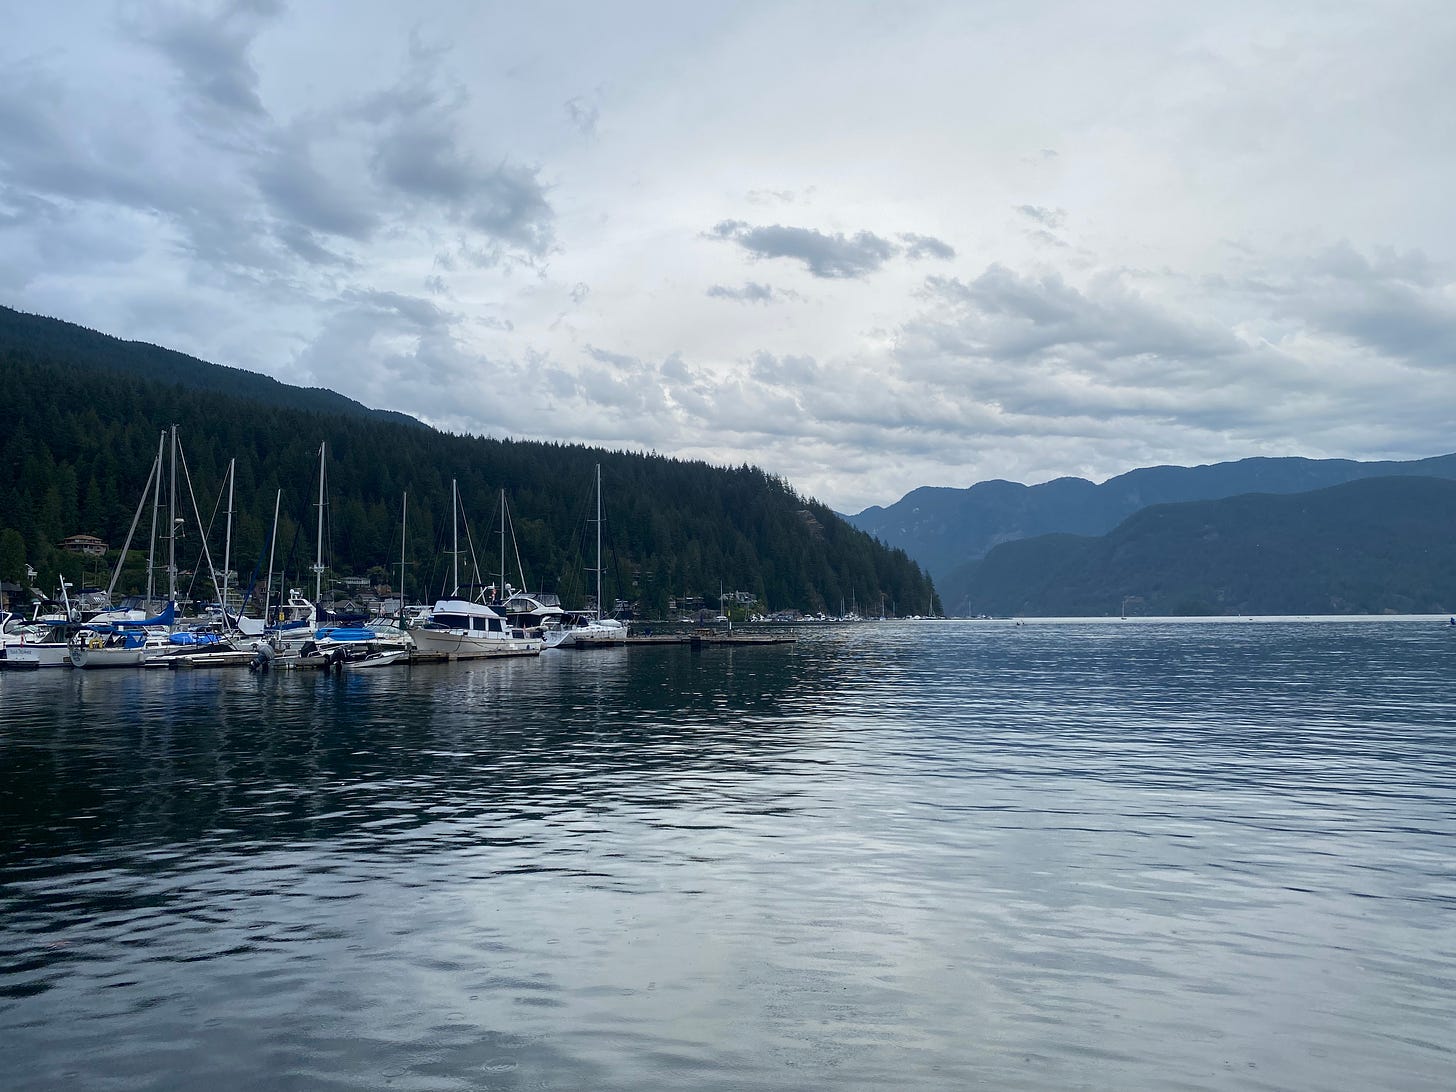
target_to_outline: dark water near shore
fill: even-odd
[[[0,1088],[580,1089],[1453,1089],[1456,1079],[1456,637],[1434,622],[882,624],[807,633],[795,647],[721,649],[657,648],[550,654],[536,661],[391,669],[345,677],[231,672],[60,672],[0,677]]]

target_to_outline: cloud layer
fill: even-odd
[[[1117,473],[1135,466],[1270,454],[1416,458],[1453,447],[1456,227],[1444,211],[1456,174],[1456,81],[1448,61],[1456,17],[1445,5],[1412,2],[1397,21],[1371,8],[1332,19],[1320,4],[1239,5],[1148,21],[1137,6],[1028,6],[988,22],[961,4],[929,4],[889,19],[867,8],[826,23],[807,5],[728,11],[583,10],[567,25],[531,13],[362,3],[349,12],[263,3],[17,12],[0,59],[0,301],[403,410],[450,429],[586,442],[761,465],[845,510],[892,501],[916,485]]]

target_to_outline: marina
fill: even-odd
[[[0,668],[27,670],[67,666],[86,671],[129,668],[208,669],[244,667],[263,674],[274,669],[351,670],[538,656],[545,650],[590,650],[673,644],[703,646],[793,643],[784,633],[735,634],[725,615],[726,628],[632,634],[628,622],[603,615],[601,466],[594,468],[595,592],[590,610],[566,611],[554,593],[526,593],[505,582],[509,514],[503,489],[499,501],[499,581],[483,586],[473,545],[462,551],[460,532],[465,520],[456,482],[451,480],[450,590],[429,606],[406,607],[403,599],[409,494],[401,499],[400,561],[401,591],[396,615],[349,614],[323,607],[328,496],[328,448],[324,442],[318,448],[316,544],[313,599],[286,585],[281,572],[274,599],[274,564],[282,491],[275,494],[273,524],[267,547],[268,567],[257,615],[248,616],[249,596],[234,607],[229,594],[236,460],[230,461],[223,481],[227,501],[221,578],[202,535],[201,556],[218,601],[205,617],[179,618],[177,542],[186,519],[178,517],[180,482],[199,526],[203,525],[175,425],[161,435],[147,479],[106,590],[94,589],[72,602],[64,577],[50,615],[40,616],[43,600],[37,595],[29,622],[11,611],[4,614]],[[111,606],[135,535],[149,506],[153,514],[146,546],[145,594],[128,597],[119,609]],[[159,546],[165,546],[166,598],[158,599]],[[85,535],[74,537],[81,548],[104,553],[105,543]],[[468,574],[462,583],[461,559],[468,554]],[[160,520],[166,483],[166,519]],[[525,583],[524,568],[517,552],[516,564]]]

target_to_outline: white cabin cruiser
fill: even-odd
[[[484,604],[462,599],[450,598],[437,601],[427,622],[408,631],[420,652],[428,654],[445,654],[451,659],[466,659],[498,656],[539,654],[545,644],[540,638],[527,637],[524,631],[509,626],[502,616]]]

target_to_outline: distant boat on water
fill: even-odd
[[[452,479],[452,594],[436,601],[427,620],[408,631],[420,653],[446,656],[451,659],[467,659],[497,656],[539,654],[545,644],[538,638],[527,637],[524,631],[508,625],[507,620],[485,603],[461,597],[459,575],[459,497],[456,482]]]
[[[598,463],[595,468],[596,508],[596,610],[590,613],[580,612],[563,617],[559,622],[544,631],[547,648],[580,648],[625,645],[629,628],[616,618],[602,618],[602,548],[601,544],[602,512],[601,469]]]

